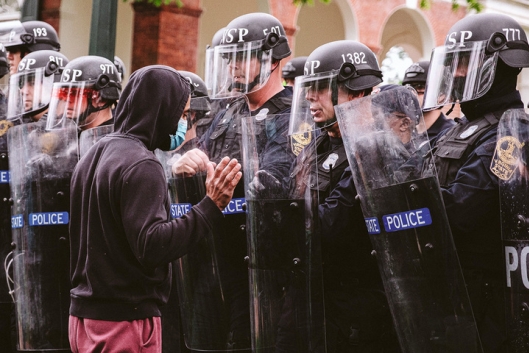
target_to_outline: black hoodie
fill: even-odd
[[[149,66],[134,72],[121,96],[116,111],[115,132],[104,137],[79,161],[72,176],[70,225],[71,269],[72,284],[70,314],[79,317],[115,321],[135,320],[160,315],[159,305],[167,302],[170,288],[171,270],[169,263],[185,254],[208,232],[223,219],[222,213],[211,199],[206,197],[186,215],[176,220],[169,220],[169,203],[167,185],[164,172],[153,152],[156,148],[169,147],[169,133],[174,133],[189,96],[189,84],[174,69],[164,66]]]

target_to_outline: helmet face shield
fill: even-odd
[[[252,92],[256,91],[262,87],[268,80],[271,73],[272,51],[274,49],[263,50],[264,40],[250,42],[234,45],[219,45],[214,48],[211,60],[213,64],[210,70],[211,74],[211,78],[206,78],[206,85],[211,81],[211,98],[216,98],[235,97]]]
[[[90,108],[92,104],[93,99],[99,96],[99,92],[95,88],[95,82],[85,81],[74,83],[70,82],[66,83],[55,83],[53,86],[52,96],[49,109],[47,123],[47,130],[62,128],[71,120],[77,124],[79,129],[91,123],[95,119],[88,119],[92,116]]]
[[[36,115],[46,110],[50,102],[52,93],[52,89],[54,81],[54,74],[48,75],[45,68],[39,68],[29,71],[25,71],[15,74],[10,77],[9,90],[9,101],[7,117],[10,120],[18,120],[25,116],[31,116]]]
[[[337,71],[330,71],[307,76],[300,76],[296,77],[295,81],[292,108],[292,115],[302,119],[304,124],[315,125],[319,127],[325,127],[327,122],[335,121],[334,106],[337,102],[338,91],[336,83]],[[297,128],[291,125],[292,130]]]
[[[494,78],[498,56],[498,52],[488,54],[486,51],[487,41],[467,42],[463,48],[457,47],[456,48],[445,46],[435,48],[432,54],[424,98],[423,109],[428,109],[448,104],[457,103],[474,100],[483,96],[491,88]]]

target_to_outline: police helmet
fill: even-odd
[[[42,50],[49,50],[60,51],[60,46],[59,39],[56,30],[48,23],[41,21],[28,21],[22,23],[24,33],[19,33],[9,42],[4,44],[8,51],[15,47],[19,47],[27,52],[32,52]]]
[[[308,56],[302,56],[294,58],[285,64],[282,69],[282,77],[285,79],[293,79],[298,76],[300,76],[304,74],[304,67],[307,57]]]
[[[191,91],[190,109],[194,111],[209,111],[210,109],[209,99],[208,95],[208,91],[204,82],[199,76],[191,72],[179,70],[178,72],[190,83]]]
[[[17,73],[12,75],[9,82],[9,100],[7,118],[11,120],[17,120],[23,117],[32,117],[37,115],[48,109],[49,104],[52,97],[52,90],[54,82],[59,82],[63,68],[69,63],[68,58],[59,52],[51,50],[40,50],[26,55],[19,63]]]
[[[489,91],[493,83],[496,72],[498,59],[511,68],[520,69],[524,67],[529,67],[529,47],[526,34],[522,27],[511,17],[501,14],[486,13],[469,16],[460,20],[450,28],[443,46],[435,48],[432,54],[424,101],[424,109],[452,103],[471,101],[479,98]]]
[[[50,105],[50,112],[47,123],[47,129],[52,129],[63,126],[66,120],[71,119],[75,121],[80,129],[91,122],[86,119],[92,114],[110,107],[119,99],[121,92],[121,77],[114,63],[103,57],[90,55],[77,58],[69,62],[64,68],[59,82],[55,83],[53,87],[53,96]],[[102,99],[104,104],[95,105],[96,99]],[[68,109],[63,108],[68,104]],[[86,98],[87,104],[84,104]]]
[[[210,59],[214,63],[212,68],[211,84],[207,86],[211,88],[211,98],[234,97],[256,91],[263,87],[267,82],[273,71],[272,65],[291,54],[287,38],[282,24],[274,16],[264,13],[251,13],[235,18],[224,29],[220,44],[216,46]]]
[[[429,67],[429,61],[421,61],[414,63],[406,69],[402,83],[403,85],[410,84],[420,83],[425,84],[427,80],[427,78]]]
[[[325,44],[315,49],[308,57],[305,64],[303,76],[298,76],[295,81],[292,114],[299,120],[308,123],[314,121],[319,128],[329,128],[337,122],[333,109],[322,110],[323,116],[311,115],[311,106],[318,105],[321,110],[320,104],[330,99],[331,106],[338,105],[339,88],[355,91],[363,91],[371,88],[382,82],[382,75],[375,54],[366,46],[359,42],[351,40],[341,40]]]
[[[289,56],[291,52],[284,28],[280,21],[272,15],[265,13],[250,13],[238,17],[233,20],[224,28],[224,32],[221,40],[220,45],[238,44],[247,43],[258,41],[262,41],[262,50],[268,50],[272,48],[272,58],[279,60]],[[277,37],[271,37],[269,33],[275,33]]]
[[[374,87],[382,82],[382,73],[380,70],[376,56],[367,46],[359,42],[351,40],[341,40],[324,44],[313,51],[306,60],[304,71],[304,75],[307,76],[328,72],[335,72],[336,76],[337,82],[345,85],[348,89],[356,91]]]

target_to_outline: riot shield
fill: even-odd
[[[14,292],[17,319],[18,351],[60,350],[69,351],[68,324],[70,279],[69,272],[69,232],[68,234],[70,180],[73,169],[78,160],[77,129],[74,124],[63,129],[48,131],[44,129],[45,125],[40,122],[15,126],[8,131],[8,146],[10,154],[11,192],[13,201],[11,224],[14,245],[13,262]]]
[[[99,126],[86,130],[82,131],[79,138],[79,151],[80,157],[83,157],[90,148],[91,147],[104,136],[113,132],[114,132],[114,125],[112,124],[110,125],[103,125]]]
[[[414,93],[403,86],[336,106],[335,109],[364,215],[365,221],[377,259],[400,344],[403,352],[481,352],[481,345],[445,210],[434,166],[426,163],[430,148],[426,133],[418,133],[417,125],[423,123],[421,110]]]
[[[529,159],[529,116],[521,109],[505,111],[499,123],[496,148],[491,165],[491,171],[499,177],[502,236],[504,249],[506,278],[505,293],[506,332],[507,332],[509,352],[527,352],[529,348],[529,285],[527,255],[529,248],[529,170],[527,166]]]
[[[224,226],[205,235],[194,249],[174,263],[183,334],[186,347],[192,351],[208,352],[237,351],[248,351],[250,347],[249,342],[245,345],[234,345],[233,341],[237,340],[238,336],[232,333],[233,327],[247,329],[249,337],[249,314],[245,316],[245,312],[249,312],[247,269],[244,259],[246,251],[244,196],[243,187],[240,182],[232,200],[223,212],[225,216]],[[165,169],[169,185],[169,194],[171,205],[171,219],[182,217],[196,204],[206,196],[205,182],[206,178],[205,170],[191,177],[172,174],[171,167],[182,155],[181,151],[165,152],[157,151],[157,155]],[[233,137],[240,136],[240,119],[250,114],[245,99],[232,104],[232,108],[219,118],[215,136],[224,136],[227,129],[239,126],[233,133]],[[215,146],[204,146],[203,149],[209,157],[217,163],[225,155],[240,159],[239,155],[234,155],[226,150],[226,154],[212,154],[215,150]],[[233,140],[222,145],[227,147],[239,146],[240,141]],[[217,142],[215,137],[208,140],[213,144]]]
[[[303,168],[305,178],[296,179],[301,175],[290,175],[294,162],[305,167],[304,160],[316,156],[315,144],[307,144],[315,135],[314,126],[297,124],[290,134],[284,127],[292,119],[289,114],[250,117],[243,120],[243,165],[247,210],[247,234],[252,333],[252,352],[324,352],[323,293],[320,242],[317,227],[317,195],[307,188],[296,185],[295,181],[306,186],[306,181],[313,182],[317,175],[310,175],[315,168]],[[275,146],[265,146],[260,139],[263,130]],[[270,160],[268,148],[277,149]],[[302,139],[305,143],[299,144]]]

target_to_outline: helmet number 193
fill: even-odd
[[[350,62],[354,64],[367,64],[365,57],[365,53],[363,52],[357,53],[359,52],[354,52],[356,53],[352,53],[342,54],[343,63],[344,62]]]
[[[36,37],[42,37],[47,36],[47,33],[46,28],[34,28],[33,30],[35,38]]]

